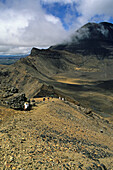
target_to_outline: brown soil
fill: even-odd
[[[76,169],[74,170],[80,169],[84,170],[90,168],[94,169],[106,167],[107,169],[112,170],[113,164],[113,136],[112,132],[113,128],[113,124],[99,116],[94,113],[91,115],[86,115],[81,111],[79,107],[71,103],[57,99],[50,99],[43,102],[41,97],[40,99],[35,99],[37,104],[29,111],[15,111],[11,109],[0,107],[0,141],[1,145],[0,152],[0,169],[28,169],[32,170],[39,169]]]

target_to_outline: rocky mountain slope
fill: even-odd
[[[46,50],[41,50],[34,48],[31,50],[31,54],[25,58],[22,58],[14,64],[7,66],[0,65],[0,169],[51,169],[55,170],[59,169],[94,170],[112,170],[113,164],[113,99],[113,56],[112,49],[113,45],[112,36],[113,38],[112,24],[108,23],[103,23],[97,24],[93,23],[89,23],[78,30],[73,36],[70,42],[52,47]],[[23,107],[23,103],[28,100],[29,97],[34,104],[30,111],[25,111],[13,110]],[[43,101],[43,97],[47,97],[45,101]]]
[[[11,109],[7,109],[3,107],[0,108],[0,120],[3,119],[0,122],[0,152],[1,150],[0,159],[0,169],[50,169],[55,170],[59,169],[76,170],[112,170],[113,164],[113,132],[113,124],[108,119],[104,119],[93,112],[90,114],[85,114],[81,107],[67,101],[63,101],[55,98],[46,99],[44,103],[41,98],[37,98],[39,99],[35,99],[35,105],[31,111],[16,111]]]
[[[31,54],[27,57],[21,59],[15,63],[6,67],[1,65],[0,76],[0,82],[1,87],[9,86],[13,86],[19,89],[19,92],[25,93],[27,97],[31,98],[38,95],[38,93],[43,86],[51,86],[57,91],[59,91],[58,95],[59,94],[77,101],[82,105],[86,107],[90,108],[94,111],[104,116],[110,116],[113,111],[113,97],[112,93],[113,89],[113,74],[112,76],[113,68],[113,57],[112,53],[113,41],[112,39],[113,35],[113,25],[109,23],[102,23],[98,24],[94,23],[89,23],[84,26],[75,32],[75,33],[72,37],[70,42],[52,47],[46,50],[43,49],[41,50],[34,48],[31,50]],[[2,90],[0,93],[2,99]]]
[[[94,55],[99,59],[109,58],[113,58],[112,56],[113,54],[113,24],[105,22],[102,22],[98,24],[96,23],[89,23],[85,25],[75,32],[71,38],[70,42],[55,46],[56,47],[52,47],[52,49],[65,50],[74,53],[80,53],[83,55]]]

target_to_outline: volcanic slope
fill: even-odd
[[[0,152],[1,150],[0,159],[0,168],[3,169],[61,169],[73,169],[80,170],[78,169],[86,170],[90,169],[94,170],[101,169],[105,169],[112,170],[113,164],[113,132],[112,134],[113,126],[108,119],[104,119],[100,116],[94,113],[87,115],[82,112],[78,106],[69,102],[53,98],[47,99],[44,103],[41,98],[36,100],[36,104],[31,111],[16,111],[2,107],[0,108],[2,121],[0,124],[0,141],[1,145]]]
[[[3,169],[81,169],[85,170],[92,169],[106,169],[111,170],[113,166],[113,115],[113,93],[112,95],[113,87],[113,77],[112,73],[113,69],[112,48],[112,36],[111,36],[110,43],[107,35],[113,35],[112,34],[112,24],[107,23],[95,24],[90,23],[86,25],[81,29],[85,28],[91,35],[84,38],[84,40],[79,40],[79,45],[74,36],[74,43],[67,44],[70,50],[62,45],[63,49],[59,46],[52,47],[47,50],[41,50],[34,48],[31,51],[30,56],[21,59],[13,65],[5,66],[0,65],[0,96],[1,94],[0,102],[2,102],[2,90],[7,86],[14,86],[18,88],[20,92],[24,92],[28,98],[41,96],[40,97],[48,96],[55,93],[64,97],[67,99],[72,99],[71,102],[67,101],[62,101],[55,98],[47,100],[43,102],[39,99],[35,98],[36,104],[31,110],[26,112],[13,110],[0,105],[0,168]],[[88,42],[88,38],[93,35],[89,26],[95,31],[100,33],[97,40],[99,41],[100,47],[104,44],[104,49],[107,50],[107,55],[104,56],[104,51],[102,47],[102,52],[94,53],[90,47],[90,43],[88,43],[87,48],[81,45],[83,41]],[[91,113],[84,112],[87,107],[92,109]],[[75,100],[79,101],[79,105],[72,103]],[[79,33],[79,39],[80,39],[80,35],[86,34],[83,30],[83,34]],[[95,50],[98,46],[98,43],[95,43]],[[104,39],[99,37],[102,33]],[[99,115],[101,115],[108,118],[104,118]],[[94,37],[90,40],[93,41]],[[84,53],[85,50],[88,53]],[[91,49],[87,51],[86,49]]]
[[[70,40],[70,42],[58,45],[51,47],[53,49],[64,50],[68,51],[72,53],[80,53],[84,55],[94,55],[99,59],[110,58],[108,57],[112,58],[113,52],[113,24],[105,22],[100,22],[102,23],[88,23],[76,31],[72,36]]]
[[[16,86],[20,91],[25,93],[27,97],[32,97],[36,96],[44,84],[53,86],[55,89],[60,91],[64,96],[68,96],[74,99],[79,101],[84,107],[90,107],[94,111],[104,116],[108,116],[112,115],[113,111],[113,94],[112,96],[113,88],[113,74],[112,76],[113,68],[113,38],[113,24],[103,22],[98,24],[94,23],[89,23],[85,25],[77,31],[75,33],[71,38],[70,42],[52,47],[46,50],[41,50],[34,48],[31,51],[31,53],[28,57],[20,59],[19,61],[12,65],[5,67],[0,66],[1,69],[0,74],[0,84],[2,88],[6,85]]]

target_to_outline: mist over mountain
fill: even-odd
[[[83,55],[97,55],[98,58],[98,54],[100,58],[112,58],[113,50],[113,24],[105,22],[100,22],[102,23],[89,23],[85,25],[76,31],[72,36],[69,42],[59,45],[50,48],[60,50],[65,50],[77,54],[75,53],[79,53]]]
[[[27,97],[32,98],[30,97],[38,96],[38,92],[41,91],[40,94],[44,94],[43,89],[41,92],[42,86],[49,90],[49,86],[53,87],[58,94],[63,96],[73,98],[71,99],[76,100],[86,107],[90,107],[92,109],[97,113],[105,116],[109,115],[113,112],[112,102],[113,94],[112,96],[113,88],[113,42],[113,24],[104,22],[98,24],[96,23],[89,23],[85,25],[76,31],[71,37],[69,42],[65,42],[65,44],[61,44],[53,46],[48,49],[42,49],[32,48],[30,55],[26,57],[21,59],[15,63],[6,67],[1,65],[0,78],[1,87],[7,86],[13,86],[19,89],[20,91],[25,93]]]

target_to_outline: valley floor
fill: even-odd
[[[78,169],[87,170],[106,170],[104,169],[112,170],[113,166],[113,123],[95,114],[87,115],[82,112],[79,107],[71,103],[66,101],[62,101],[58,99],[50,99],[43,102],[42,99],[37,99],[36,102],[37,104],[29,111],[17,111],[0,106],[0,147],[0,169],[15,170],[13,169],[19,170],[19,169],[23,170],[50,169],[57,170],[64,169],[80,170]]]

